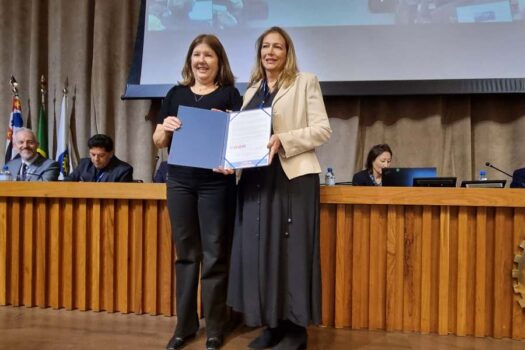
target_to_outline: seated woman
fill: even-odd
[[[390,166],[392,155],[391,148],[386,144],[380,144],[372,147],[368,154],[366,162],[366,169],[363,170],[357,173],[353,176],[352,185],[357,186],[382,186],[382,169]]]

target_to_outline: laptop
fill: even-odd
[[[477,180],[473,181],[469,181],[465,180],[461,182],[461,187],[472,188],[504,188],[506,183],[506,180],[487,180],[479,181]]]
[[[382,186],[403,186],[408,187],[413,186],[413,178],[425,178],[436,177],[437,172],[435,167],[427,167],[425,168],[386,168],[382,169]]]
[[[415,177],[413,180],[413,186],[416,187],[456,187],[457,179],[456,177]]]

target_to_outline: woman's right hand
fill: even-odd
[[[178,129],[182,126],[181,120],[178,117],[174,116],[167,116],[164,120],[162,124],[162,126],[164,130],[169,132],[173,132]]]

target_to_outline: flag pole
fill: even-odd
[[[46,104],[47,86],[45,76],[41,74],[40,85],[40,91],[41,97],[40,106],[38,112],[37,126],[37,130],[36,134],[39,145],[37,151],[39,153],[44,157],[47,158],[49,157],[48,142],[48,125],[46,113]]]
[[[66,97],[68,93],[68,78],[67,76],[64,84],[64,85],[63,93]]]
[[[17,129],[23,127],[23,122],[21,110],[21,105],[18,88],[19,85],[14,76],[12,75],[9,81],[11,87],[12,95],[12,108],[9,122],[8,126],[6,144],[4,164],[11,160],[17,152],[14,148],[13,142],[13,138],[15,133]]]
[[[67,107],[68,85],[68,78],[66,77],[64,84],[62,101],[60,111],[60,116],[57,136],[58,140],[57,146],[56,161],[60,164],[60,169],[59,180],[63,180],[67,176],[69,175],[70,169],[70,157],[68,148],[69,144],[69,135],[70,131],[69,126],[69,122],[67,114]]]
[[[45,97],[47,93],[47,85],[44,74],[43,76],[42,74],[40,82],[41,101],[41,102],[44,107],[45,103]]]
[[[18,83],[13,75],[12,75],[10,79],[10,84],[12,88],[12,90],[13,96],[18,97],[19,97],[18,88]]]

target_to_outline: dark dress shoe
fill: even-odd
[[[249,343],[248,346],[249,349],[256,350],[262,349],[271,348],[277,345],[281,341],[285,334],[285,330],[281,327],[273,328],[269,328],[264,329],[262,334]]]
[[[195,336],[195,334],[194,334],[184,337],[175,336],[175,335],[171,338],[166,347],[166,350],[173,350],[182,349],[191,338],[192,340]]]
[[[272,347],[272,350],[306,350],[307,344],[307,335],[306,328],[294,325],[294,326],[289,328],[280,342],[276,346]]]
[[[209,337],[206,342],[206,350],[218,350],[222,346],[222,342],[223,342],[221,337]]]

